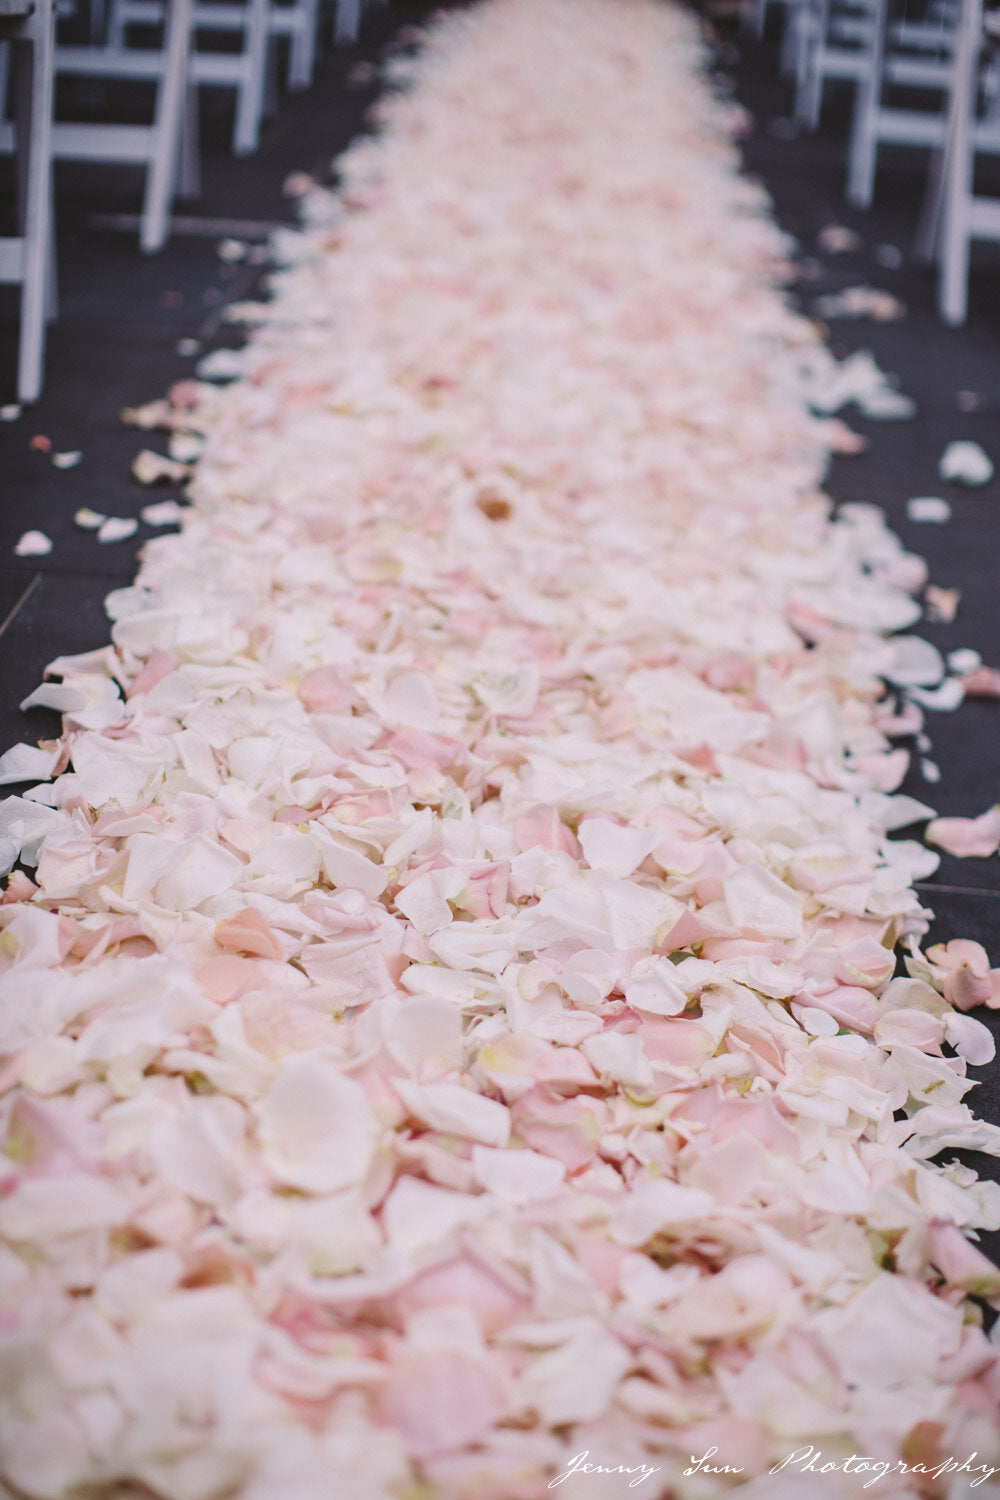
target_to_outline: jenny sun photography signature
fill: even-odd
[[[821,1476],[836,1473],[858,1478],[861,1489],[869,1489],[888,1475],[910,1475],[936,1478],[965,1475],[969,1477],[969,1488],[977,1488],[1000,1471],[999,1467],[976,1461],[979,1455],[974,1452],[962,1461],[951,1456],[934,1464],[918,1462],[909,1464],[900,1459],[880,1459],[871,1455],[852,1454],[848,1457],[824,1457],[823,1451],[811,1445],[805,1445],[780,1458],[768,1471],[772,1475],[793,1470],[804,1475]],[[575,1476],[622,1476],[629,1489],[636,1489],[663,1470],[663,1466],[645,1462],[637,1464],[607,1464],[591,1459],[589,1450],[584,1450],[568,1461],[565,1468],[549,1482],[548,1488],[553,1490]],[[689,1464],[682,1471],[684,1476],[704,1475],[737,1476],[745,1470],[719,1460],[717,1447],[712,1446],[700,1457],[691,1454]]]

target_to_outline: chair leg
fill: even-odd
[[[36,4],[30,39],[15,43],[14,51],[15,106],[19,156],[28,155],[24,176],[22,236],[24,261],[17,385],[18,400],[28,404],[38,399],[43,384],[49,263],[52,247],[51,123],[52,117],[52,61],[54,42],[54,18],[51,3]]]
[[[856,208],[869,208],[873,199],[877,146],[876,120],[877,106],[877,82],[869,77],[860,83],[856,95],[850,143],[846,195],[848,202]]]
[[[874,191],[878,144],[879,114],[882,100],[887,16],[887,0],[875,0],[871,17],[870,53],[868,67],[858,83],[855,94],[848,153],[847,200],[853,207],[868,208],[871,204]]]
[[[796,73],[800,46],[800,6],[797,0],[786,0],[784,26],[779,57],[779,67],[781,75],[794,77]]]
[[[126,27],[121,0],[112,0],[108,18],[106,36],[106,45],[113,50],[120,50],[124,47]]]
[[[944,171],[944,206],[939,291],[939,314],[946,324],[957,327],[965,323],[967,312],[970,235],[973,194],[974,152],[971,118],[975,97],[976,75],[981,33],[981,0],[964,0],[959,24],[960,28],[949,113]]]
[[[262,107],[262,117],[269,119],[278,114],[280,107],[279,61],[277,39],[269,35],[267,40]]]
[[[766,15],[766,0],[740,0],[739,11],[740,30],[745,35],[759,42],[763,39]]]
[[[317,19],[317,0],[299,0],[300,23],[291,36],[287,81],[289,89],[294,92],[303,91],[311,85],[314,74]]]
[[[797,7],[797,29],[794,79],[797,92],[801,92],[805,88],[819,39],[816,33],[817,18],[815,5],[809,0],[801,0]]]
[[[818,128],[824,84],[825,53],[829,23],[829,0],[815,0],[810,6],[810,34],[807,40],[807,52],[797,86],[793,117],[796,123],[805,126],[813,132]]]
[[[361,12],[361,0],[337,0],[335,38],[337,44],[352,43],[357,42],[360,30]]]
[[[256,151],[259,145],[260,125],[264,102],[268,45],[268,0],[250,0],[249,11],[244,38],[246,72],[243,84],[238,88],[236,114],[232,150],[236,156],[249,155]]]
[[[947,218],[941,264],[941,277],[939,293],[939,311],[943,322],[954,328],[965,324],[967,313],[969,259],[969,239],[967,226],[961,213],[953,211]]]
[[[140,249],[145,253],[154,253],[162,249],[169,235],[170,212],[176,185],[192,28],[192,0],[172,0],[168,13],[166,34],[164,40],[164,65],[157,91],[154,126],[155,150],[147,171],[144,204],[140,229]]]
[[[943,220],[943,205],[946,165],[946,150],[934,150],[931,154],[923,199],[913,249],[914,259],[921,265],[931,265],[939,254]]]
[[[55,229],[55,212],[53,175],[50,168],[49,177],[50,194],[48,243],[46,255],[46,286],[45,319],[48,324],[58,319],[59,308],[57,244]]]
[[[201,167],[199,93],[197,85],[189,82],[186,87],[182,122],[178,184],[178,196],[185,199],[200,198],[202,189]]]
[[[89,28],[91,45],[99,46],[103,44],[105,39],[105,30],[107,21],[106,0],[90,0]]]
[[[10,73],[10,44],[6,42],[0,42],[0,119],[5,119],[7,115],[7,104],[9,91]]]

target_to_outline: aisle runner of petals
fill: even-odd
[[[920,951],[927,922],[910,885],[935,856],[885,832],[913,820],[892,735],[910,729],[877,676],[896,659],[888,637],[916,621],[923,571],[864,505],[831,520],[820,486],[830,427],[806,411],[802,381],[828,358],[775,290],[785,248],[758,188],[738,175],[729,111],[708,97],[693,21],[650,0],[496,0],[438,24],[409,89],[391,97],[380,133],[346,154],[337,195],[315,193],[234,384],[185,381],[145,418],[208,437],[183,532],[150,544],[138,583],[110,596],[114,648],[58,662],[37,699],[66,711],[62,744],[19,752],[44,785],[4,810],[10,857],[22,854],[2,908],[4,1121],[0,1444],[6,1481],[20,1496],[254,1500],[533,1500],[583,1451],[605,1468],[656,1463],[677,1496],[716,1496],[731,1480],[681,1472],[713,1445],[744,1493],[780,1500],[811,1482],[780,1458],[809,1443],[840,1465],[854,1452],[892,1462],[879,1495],[947,1494],[899,1466],[997,1460],[998,1359],[969,1293],[1000,1297],[1000,1278],[966,1233],[1000,1225],[1000,1190],[953,1161],[953,1147],[998,1149],[999,1131],[973,1118],[964,1066],[991,1055],[988,1032],[964,1012],[998,988],[975,944]],[[578,1474],[560,1492],[598,1500],[625,1493],[623,1475]],[[842,1467],[811,1483],[826,1496],[860,1492]],[[908,977],[894,977],[894,943],[910,946]]]

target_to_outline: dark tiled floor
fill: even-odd
[[[843,198],[850,92],[842,85],[831,88],[820,131],[789,138],[784,126],[792,106],[791,88],[779,76],[775,38],[758,47],[729,32],[717,60],[724,78],[755,119],[743,149],[747,168],[765,181],[780,222],[801,247],[800,276],[791,293],[794,303],[809,312],[816,297],[862,283],[891,291],[907,305],[906,318],[890,323],[840,319],[829,321],[829,337],[838,356],[866,347],[919,405],[915,421],[869,422],[850,409],[840,414],[870,441],[865,454],[833,460],[826,488],[836,501],[868,501],[881,506],[906,547],[928,559],[931,582],[962,590],[958,618],[950,625],[923,622],[913,628],[944,651],[971,645],[990,666],[1000,666],[1000,278],[1000,247],[974,246],[968,323],[959,330],[944,328],[936,315],[933,271],[917,263],[912,247],[921,210],[925,153],[888,149],[881,158],[875,206],[865,214],[848,208]],[[927,713],[927,730],[942,780],[931,785],[913,768],[902,788],[947,815],[976,815],[1000,799],[1000,700],[968,700],[957,713]],[[982,943],[994,964],[1000,964],[1000,858],[965,860],[942,855],[940,869],[918,888],[922,904],[934,913],[929,942],[961,936]],[[991,453],[999,474],[983,489],[967,490],[940,481],[936,465],[947,442],[961,438],[975,439]],[[968,1071],[978,1084],[968,1101],[983,1117],[1000,1122],[1000,1061]],[[941,495],[952,505],[952,520],[946,525],[913,524],[906,518],[906,500],[916,495]],[[848,255],[823,255],[817,245],[818,231],[833,222],[855,229],[862,246]],[[957,1154],[984,1176],[1000,1181],[1000,1160],[975,1153]],[[1000,1012],[976,1012],[1000,1043]],[[1000,1233],[982,1235],[983,1249],[1000,1261]],[[896,269],[884,265],[886,245],[902,253]],[[978,395],[977,410],[963,410],[963,391]],[[920,826],[903,832],[919,838]]]
[[[71,573],[55,570],[23,576],[24,597],[3,630],[4,691],[10,694],[11,707],[20,704],[42,680],[37,663],[45,663],[64,653],[90,651],[108,644],[109,624],[103,606],[104,597],[124,583],[122,573],[103,572]],[[55,737],[60,733],[60,716],[50,709],[34,708],[20,718],[31,727],[26,737],[31,741]]]
[[[0,574],[0,634],[4,631],[24,601],[31,589],[37,585],[38,575],[34,573],[11,569],[1,569]]]
[[[1000,248],[975,246],[969,321],[963,329],[945,329],[935,313],[935,275],[915,260],[912,247],[921,208],[926,153],[896,148],[880,155],[876,204],[867,214],[849,209],[843,199],[850,90],[832,85],[819,133],[782,138],[792,101],[791,88],[779,77],[774,39],[760,47],[737,40],[722,53],[722,63],[755,121],[744,148],[747,167],[765,181],[781,223],[802,247],[801,275],[791,296],[807,312],[817,297],[848,286],[866,284],[890,290],[907,305],[906,318],[890,323],[840,319],[829,321],[830,339],[839,355],[866,347],[918,404],[916,420],[897,422],[866,421],[850,408],[841,414],[870,441],[865,454],[833,460],[827,487],[837,501],[869,501],[881,506],[906,546],[929,560],[931,582],[962,591],[957,619],[950,625],[922,621],[916,630],[945,651],[972,645],[989,665],[1000,666],[1000,472],[985,488],[970,490],[942,482],[937,473],[938,458],[949,441],[967,437],[982,443],[1000,468]],[[903,787],[945,815],[975,815],[1000,799],[1000,700],[968,700],[957,713],[927,713],[927,727],[942,780],[930,785],[914,767]],[[936,936],[976,935],[1000,964],[1000,859],[958,860],[943,854],[940,870],[928,885],[927,898],[937,913]],[[947,525],[913,524],[905,515],[907,498],[931,494],[948,498],[954,515]],[[833,222],[856,230],[862,247],[846,255],[825,255],[816,247],[819,230]],[[896,269],[882,265],[885,245],[895,247],[903,259]],[[978,410],[962,410],[963,391],[977,394]],[[932,900],[938,885],[952,889]]]

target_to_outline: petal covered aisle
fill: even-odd
[[[16,1495],[39,1500],[539,1500],[582,1452],[611,1473],[578,1471],[555,1492],[606,1500],[654,1465],[643,1494],[857,1495],[852,1453],[886,1464],[879,1495],[948,1495],[948,1461],[996,1464],[1000,1369],[971,1294],[1000,1298],[1000,1277],[967,1234],[1000,1225],[1000,1190],[949,1158],[958,1146],[1000,1151],[1000,1131],[973,1117],[964,1065],[989,1059],[990,1034],[964,1012],[1000,990],[973,943],[920,952],[927,921],[911,886],[936,856],[886,832],[912,822],[915,803],[894,796],[907,760],[889,737],[913,725],[885,692],[926,575],[866,505],[831,512],[820,489],[832,430],[805,403],[833,363],[777,291],[786,247],[728,139],[737,117],[708,94],[693,19],[652,0],[491,0],[434,27],[408,87],[383,105],[382,132],[347,153],[336,195],[316,191],[232,384],[185,381],[141,418],[205,440],[182,533],[152,543],[136,585],[110,596],[114,647],[59,663],[37,699],[66,712],[63,742],[23,752],[25,774],[56,778],[2,810],[12,874],[0,913],[5,1152],[0,1227],[0,1471]],[[785,1459],[811,1444],[836,1466],[817,1482]],[[711,1447],[730,1476],[682,1472]]]

